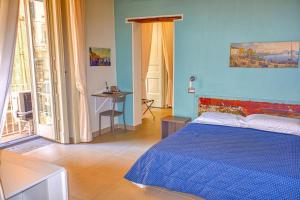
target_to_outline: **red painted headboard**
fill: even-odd
[[[216,112],[222,112],[238,114],[245,116],[252,114],[267,114],[281,116],[296,118],[300,118],[300,104],[285,104],[281,103],[259,102],[251,101],[233,100],[223,99],[211,98],[199,97],[199,104],[198,108],[199,114],[209,111],[211,112],[215,111]]]

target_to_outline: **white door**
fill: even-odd
[[[53,100],[54,98],[53,91],[51,65],[51,60],[49,42],[48,32],[47,27],[47,20],[45,0],[28,0],[29,5],[29,20],[31,36],[31,46],[33,71],[33,94],[35,102],[34,101],[35,127],[35,134],[54,140],[56,139],[55,132],[54,109]]]
[[[163,57],[162,44],[162,24],[160,23],[154,23],[153,25],[153,29],[152,40],[150,58],[148,71],[146,81],[146,87],[147,99],[153,99],[154,101],[153,107],[163,107],[164,105],[164,83],[164,79],[163,81],[164,73]]]

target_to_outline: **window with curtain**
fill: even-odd
[[[36,105],[35,110],[38,118],[34,120],[40,124],[51,125],[53,124],[52,91],[51,88],[51,72],[50,51],[47,30],[46,1],[44,0],[20,0],[16,44],[10,89],[8,100],[7,113],[0,142],[5,142],[27,136],[37,132],[39,130],[33,130],[33,125],[32,120],[30,121],[19,116],[17,112],[20,110],[21,98],[20,93],[26,92],[29,96],[31,108]],[[34,113],[31,114],[31,118],[35,117]]]
[[[29,92],[32,96],[32,100],[34,128],[34,133],[44,137],[65,143],[69,143],[69,137],[67,103],[65,68],[65,57],[74,59],[74,66],[76,85],[77,89],[80,93],[79,106],[79,110],[83,109],[78,119],[80,126],[80,132],[79,141],[90,141],[92,137],[89,128],[88,108],[86,92],[85,56],[84,29],[84,0],[77,1],[71,0],[63,1],[41,0],[20,0],[18,23],[12,23],[18,25],[15,54],[13,68],[9,67],[10,91],[8,95],[9,105],[4,109],[7,113],[4,112],[5,122],[1,121],[2,135],[0,142],[3,142],[5,137],[12,136],[12,139],[18,139],[20,134],[30,134],[27,124],[19,120],[16,116],[16,109],[19,98],[18,96],[20,92]],[[64,30],[70,26],[70,32],[64,34]],[[74,51],[77,55],[70,56]],[[64,47],[70,45],[70,50]],[[6,96],[7,87],[5,87],[5,94]],[[1,99],[0,103],[4,104]],[[17,12],[14,12],[16,17]]]
[[[8,103],[6,118],[2,135],[2,140],[5,141],[5,137],[12,136],[18,134],[26,135],[29,134],[29,129],[26,128],[27,124],[20,121],[16,120],[14,110],[15,110],[14,105],[17,100],[14,94],[20,92],[31,91],[31,71],[30,67],[28,45],[27,28],[24,3],[22,0],[20,3],[18,22],[18,28],[14,61],[12,79],[10,87],[10,92]]]

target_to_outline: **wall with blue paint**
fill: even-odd
[[[118,86],[125,90],[132,90],[132,84],[131,24],[125,24],[125,18],[177,14],[184,14],[184,20],[176,22],[175,33],[175,85],[174,114],[182,116],[195,116],[197,108],[197,98],[201,96],[220,97],[259,100],[266,100],[276,102],[300,103],[300,68],[280,69],[229,68],[230,43],[245,42],[300,40],[300,0],[294,0],[170,0],[115,0],[115,18],[117,65],[117,78]],[[197,91],[195,95],[187,93],[189,75],[195,75],[197,79],[195,86]],[[127,107],[128,120],[132,125],[132,99],[129,99]]]

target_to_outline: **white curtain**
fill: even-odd
[[[19,4],[19,0],[0,0],[0,136],[1,136],[6,113],[7,98],[12,74],[14,55],[16,43],[17,29],[18,24]]]
[[[86,60],[86,54],[85,31],[85,0],[68,0],[67,5],[68,13],[67,20],[70,27],[69,33],[67,34],[70,39],[72,50],[70,57],[72,60],[73,66],[75,73],[74,72],[75,77],[76,87],[79,92],[78,111],[78,115],[79,129],[78,133],[80,134],[80,142],[88,142],[92,141],[92,134],[90,126],[89,111],[88,105],[87,88],[87,83]]]
[[[166,69],[168,76],[167,92],[166,103],[167,106],[173,106],[173,58],[174,38],[173,40],[174,34],[174,22],[163,22],[162,25],[162,33],[163,53],[164,59],[165,61]]]
[[[153,28],[153,24],[151,23],[144,23],[142,24],[141,25],[141,37],[142,43],[141,41],[142,48],[141,53],[142,51],[142,56],[141,60],[142,64],[142,72],[141,76],[142,86],[142,98],[146,98],[146,85],[145,83],[149,66],[150,55],[151,51],[152,36]]]

